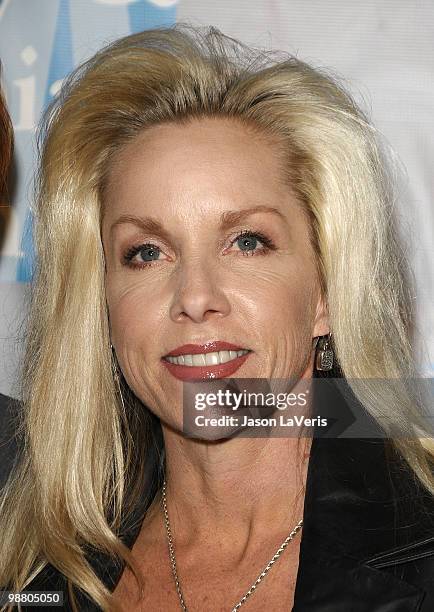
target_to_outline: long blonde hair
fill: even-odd
[[[148,127],[164,122],[186,122],[203,116],[230,117],[265,134],[279,143],[286,157],[286,175],[309,216],[323,292],[327,300],[336,355],[343,374],[374,419],[388,415],[392,424],[409,433],[408,439],[398,438],[393,443],[425,487],[434,494],[431,456],[414,434],[413,423],[419,423],[419,406],[403,381],[416,376],[411,339],[412,312],[405,260],[390,219],[394,201],[393,186],[384,151],[374,128],[335,78],[293,57],[249,48],[211,28],[193,28],[180,24],[171,28],[149,30],[120,39],[99,52],[71,75],[47,113],[41,134],[43,141],[35,216],[36,269],[23,364],[21,433],[24,449],[22,461],[10,477],[0,505],[0,584],[19,592],[49,562],[104,609],[113,609],[109,590],[100,582],[85,558],[86,545],[121,558],[141,580],[133,556],[117,536],[122,512],[131,511],[142,492],[133,486],[149,463],[155,436],[149,409],[133,397],[123,404],[119,395],[111,351],[104,285],[104,259],[100,231],[103,208],[103,190],[111,160],[125,144]],[[380,396],[371,392],[368,378],[391,379],[390,389]]]

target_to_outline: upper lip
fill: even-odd
[[[163,357],[191,354],[199,354],[229,350],[235,351],[242,350],[250,350],[240,346],[228,342],[215,340],[217,341],[209,341],[203,344],[185,344],[174,349],[165,355]]]

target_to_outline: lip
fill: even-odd
[[[223,364],[203,366],[189,366],[173,364],[163,359],[160,359],[164,365],[173,376],[178,379],[184,381],[200,380],[226,378],[229,377],[237,371],[250,355],[252,351]],[[241,350],[239,349],[214,349],[217,350]],[[206,352],[201,350],[194,353]],[[183,345],[186,346],[198,346],[196,345]],[[226,343],[216,343],[219,344],[228,344]],[[209,353],[214,351],[205,351]],[[186,352],[185,354],[190,354]]]
[[[246,349],[246,347],[238,346],[228,342],[222,341],[210,341],[203,344],[185,344],[174,349],[163,357],[174,356],[172,357],[188,354],[202,354],[227,350],[237,351]]]

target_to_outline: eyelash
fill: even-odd
[[[276,247],[271,239],[259,231],[243,230],[231,241],[230,246],[237,242],[241,237],[257,238],[263,244],[263,248],[255,252],[253,251],[241,251],[243,256],[249,256],[264,255],[273,250],[276,250]],[[156,248],[156,245],[149,243],[144,243],[139,245],[134,246],[127,250],[123,256],[123,263],[127,266],[133,269],[140,269],[154,265],[157,260],[135,264],[132,261],[135,256],[144,248]]]

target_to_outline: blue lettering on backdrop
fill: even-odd
[[[173,25],[176,21],[176,6],[180,0],[39,0],[35,2],[24,2],[20,0],[0,0],[0,56],[3,66],[3,83],[14,126],[16,140],[15,153],[17,184],[14,190],[10,221],[0,255],[0,282],[28,282],[32,280],[34,269],[34,253],[32,233],[32,213],[29,207],[33,194],[31,178],[35,168],[35,128],[46,106],[58,92],[65,77],[81,62],[110,40],[128,34],[155,27]],[[93,24],[89,28],[89,18]]]
[[[62,81],[74,67],[70,25],[69,0],[60,0],[58,8],[58,12],[55,35],[52,50],[44,99],[46,105],[52,100],[60,88]],[[17,268],[17,275],[16,280],[19,282],[28,282],[32,280],[34,269],[34,254],[32,224],[33,215],[29,209],[26,214],[21,243],[21,257],[18,261]]]

